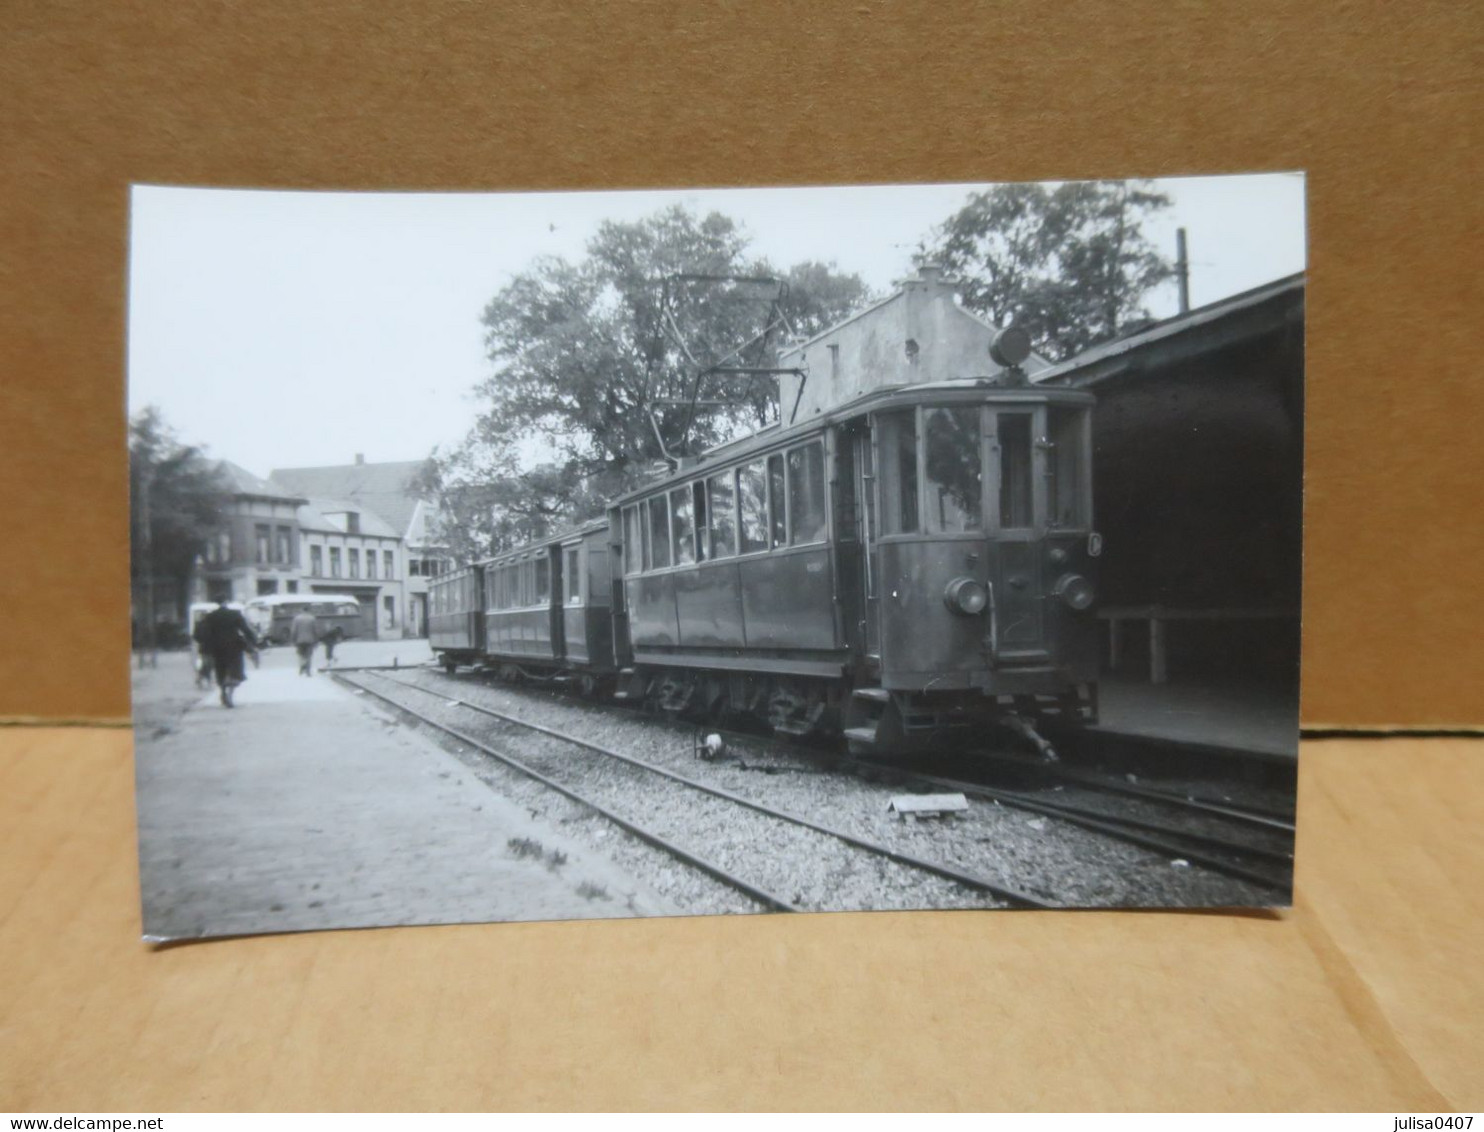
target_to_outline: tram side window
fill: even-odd
[[[710,477],[707,483],[709,498],[708,513],[712,556],[716,558],[732,556],[736,551],[735,492],[732,472]]]
[[[917,446],[914,410],[884,414],[880,419],[880,467],[878,472],[880,483],[883,534],[912,533],[918,531],[918,501]]]
[[[981,530],[983,526],[980,409],[976,407],[938,407],[924,412],[924,441],[927,495],[927,528],[936,533],[961,533]]]
[[[739,553],[746,554],[767,549],[767,534],[768,518],[765,465],[762,460],[738,469]]]
[[[693,498],[696,560],[700,562],[712,556],[709,546],[709,542],[706,493],[704,481],[697,480],[687,488]]]
[[[770,546],[775,547],[785,545],[787,540],[787,525],[785,468],[783,456],[779,453],[769,457],[767,463],[771,522],[770,527]]]
[[[623,509],[624,570],[625,574],[633,574],[642,570],[642,538],[640,530],[639,512],[637,506],[630,506]]]
[[[826,529],[825,479],[823,443],[815,442],[788,451],[788,472],[789,514],[791,518],[791,543],[795,545],[824,541]]]
[[[566,549],[563,579],[564,599],[566,604],[580,604],[581,598],[581,584],[579,546]]]
[[[650,559],[646,568],[664,569],[671,565],[670,549],[669,510],[664,496],[659,496],[647,501],[649,537],[647,543],[650,549]]]
[[[550,563],[545,553],[535,562],[535,602],[543,604],[548,603],[550,596]]]
[[[1086,425],[1088,416],[1085,410],[1052,407],[1047,411],[1051,446],[1049,460],[1049,526],[1063,528],[1075,528],[1088,525],[1088,509],[1085,497],[1086,479],[1084,472],[1087,449]]]
[[[1026,528],[1032,526],[1031,447],[1032,416],[1027,413],[1001,413],[998,418],[998,435],[1000,454],[1000,527],[1005,528]]]
[[[695,529],[691,488],[688,486],[669,492],[670,519],[673,544],[673,563],[677,566],[689,565],[696,561],[694,541]]]

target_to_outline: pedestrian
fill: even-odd
[[[312,676],[312,662],[314,650],[319,637],[318,624],[314,614],[309,607],[305,607],[293,618],[290,628],[290,640],[296,648],[299,659],[299,675]]]
[[[331,627],[324,635],[322,639],[326,650],[327,665],[333,666],[335,648],[340,641],[344,639],[345,635],[344,629],[337,625]]]
[[[243,663],[244,655],[250,651],[256,653],[256,639],[241,611],[230,608],[224,599],[201,619],[193,636],[205,655],[209,655],[220,692],[220,700],[224,707],[233,708],[233,690],[246,679]]]

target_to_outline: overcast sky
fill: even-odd
[[[491,296],[540,254],[579,258],[601,220],[638,220],[678,201],[697,211],[719,211],[741,222],[757,253],[780,269],[808,259],[834,263],[883,294],[909,270],[911,253],[923,237],[983,184],[523,194],[425,194],[281,192],[137,186],[132,199],[128,377],[130,413],[155,403],[183,438],[263,476],[276,467],[349,463],[359,451],[370,461],[418,459],[462,440],[475,412],[471,388],[488,374],[479,316]],[[1176,227],[1188,228],[1192,304],[1199,306],[1305,268],[1304,178],[1296,173],[1264,175],[1167,179],[1156,182],[1175,202],[1146,232],[1173,259]],[[1177,311],[1173,283],[1151,298],[1157,317]]]

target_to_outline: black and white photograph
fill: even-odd
[[[134,186],[131,198],[128,357],[133,712],[143,935],[152,941],[378,926],[777,912],[1283,907],[1291,903],[1296,812],[1304,438],[1305,176],[1298,171],[1155,179],[642,191],[417,194]]]

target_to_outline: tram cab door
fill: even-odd
[[[838,530],[839,592],[845,636],[857,665],[857,678],[879,674],[880,663],[879,624],[876,607],[874,548],[875,528],[875,505],[872,436],[867,418],[843,426],[838,440],[836,473]]]

